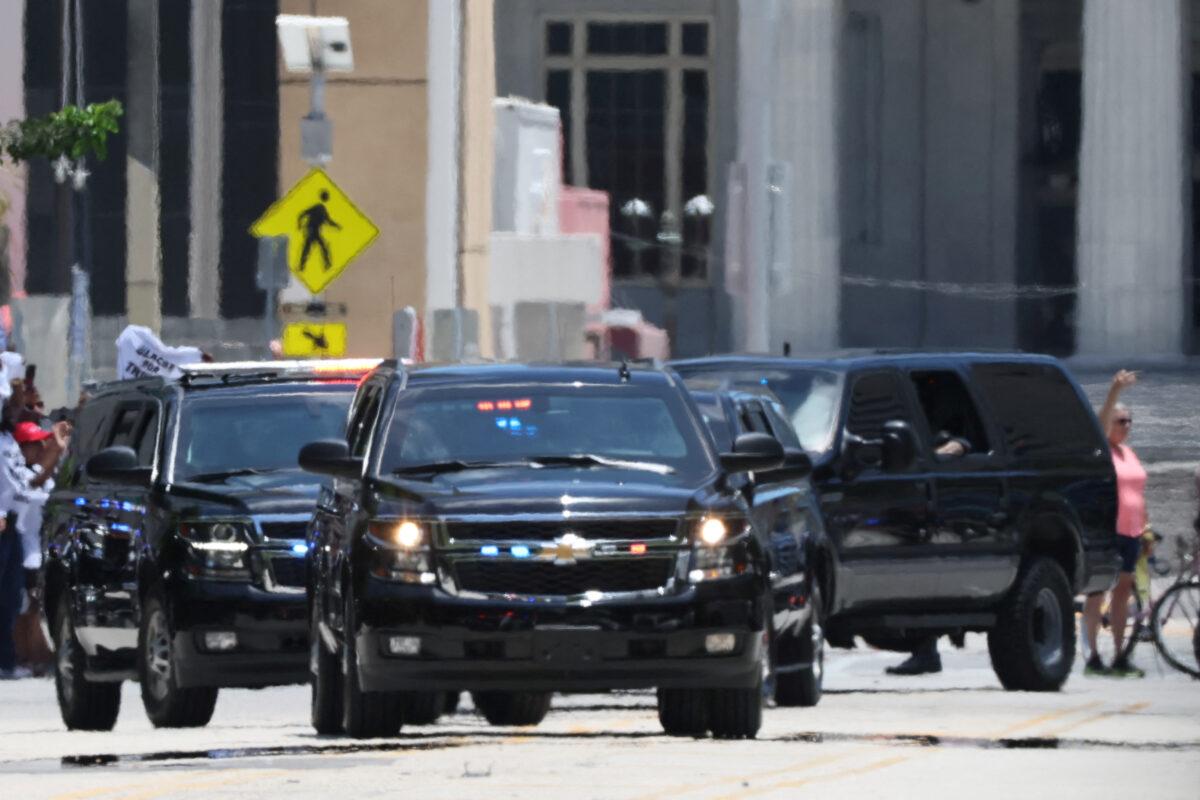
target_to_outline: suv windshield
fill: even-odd
[[[380,474],[462,470],[487,465],[630,470],[644,472],[649,480],[660,479],[669,483],[693,483],[715,468],[693,417],[679,394],[665,387],[573,385],[464,386],[451,389],[409,389],[398,397],[382,449]]]
[[[776,396],[783,406],[804,450],[812,454],[824,454],[832,445],[837,427],[839,408],[843,391],[843,376],[838,372],[805,368],[789,369],[766,367],[761,369],[747,368],[732,370],[685,372],[684,376],[689,387],[696,390],[717,391],[727,389],[736,389],[748,391],[768,391]]]
[[[354,385],[312,383],[249,388],[207,389],[190,392],[183,398],[174,458],[174,481],[211,480],[217,483],[227,477],[285,470],[298,470],[297,461],[300,448],[310,441],[343,436],[349,407],[354,391]]]

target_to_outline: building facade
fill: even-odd
[[[1199,127],[1193,121],[1200,47],[1200,3],[1188,0],[1133,4],[1112,0],[507,0],[497,7],[497,79],[500,92],[550,102],[563,112],[568,181],[612,192],[615,303],[639,307],[649,319],[674,331],[674,352],[687,356],[727,347],[766,350],[860,346],[1020,348],[1066,354],[1174,357],[1200,351],[1200,267],[1194,242]]]
[[[87,163],[90,174],[81,193],[55,181],[51,165],[39,161],[28,165],[21,229],[26,235],[14,292],[68,302],[73,263],[90,273],[94,377],[107,377],[113,367],[115,334],[129,321],[149,325],[169,340],[199,345],[224,358],[263,357],[271,336],[275,303],[258,285],[258,244],[248,231],[252,223],[310,169],[300,155],[300,121],[310,108],[308,77],[286,73],[278,54],[275,19],[281,13],[345,16],[349,21],[356,70],[328,76],[325,104],[334,129],[333,159],[325,169],[381,230],[377,239],[319,299],[346,311],[349,356],[390,356],[395,351],[397,312],[411,306],[424,316],[436,309],[475,308],[486,319],[487,244],[490,228],[491,102],[495,94],[491,0],[25,0],[22,5],[24,111],[31,115],[57,110],[65,100],[74,103],[77,83],[86,103],[116,98],[126,105],[121,133],[111,138],[107,160]],[[303,303],[315,298],[293,284],[278,299]]]

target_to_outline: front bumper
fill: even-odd
[[[360,605],[360,624],[355,637],[361,685],[366,691],[436,690],[586,691],[643,688],[748,688],[760,681],[763,655],[763,606],[746,581],[737,587],[690,587],[678,595],[625,602],[565,603],[464,599],[434,588],[394,587],[371,581]],[[388,641],[396,636],[420,638],[420,653],[412,656],[390,655]],[[733,652],[712,655],[705,650],[708,634],[735,634]]]
[[[262,687],[306,682],[308,678],[307,604],[305,595],[271,593],[249,583],[186,579],[174,584],[170,605],[173,617],[175,669],[178,682],[182,687]],[[204,635],[210,632],[234,632],[237,636],[237,647],[226,652],[208,652],[204,646]]]

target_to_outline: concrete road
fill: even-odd
[[[837,652],[830,657],[825,699],[814,709],[768,709],[759,739],[745,742],[670,739],[660,734],[651,693],[559,696],[548,719],[536,728],[496,729],[466,709],[430,728],[406,728],[398,739],[367,743],[316,737],[308,726],[308,693],[305,687],[223,692],[212,724],[197,731],[154,731],[143,716],[136,685],[126,686],[122,716],[113,733],[68,733],[62,729],[49,679],[0,683],[0,797],[10,800],[150,800],[156,798],[358,798],[402,796],[424,800],[475,798],[679,798],[686,800],[811,797],[940,798],[1200,798],[1200,682],[1167,671],[1146,644],[1136,659],[1149,672],[1145,680],[1086,678],[1077,671],[1061,694],[1004,693],[989,669],[984,638],[971,636],[966,651],[943,650],[946,669],[941,675],[900,679],[880,674],[897,656],[863,649]]]

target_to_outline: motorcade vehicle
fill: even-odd
[[[810,480],[812,463],[787,419],[786,411],[770,392],[723,391],[691,393],[721,452],[729,452],[739,435],[764,434],[776,439],[784,447],[785,459],[778,468],[740,474],[734,478],[748,499],[755,529],[763,532],[766,569],[771,579],[771,610],[768,620],[768,651],[765,693],[780,707],[817,705],[823,692],[825,635],[823,627],[825,616],[820,587],[813,578],[813,567],[824,541],[823,523]]]
[[[320,499],[310,532],[312,719],[318,733],[368,737],[393,735],[400,729],[407,706],[468,689],[478,710],[494,725],[533,725],[545,718],[553,693],[654,687],[661,724],[670,735],[752,738],[759,729],[775,583],[796,612],[785,632],[804,630],[806,582],[799,557],[770,570],[770,531],[757,526],[744,475],[781,468],[787,457],[778,439],[762,433],[739,434],[720,453],[694,402],[675,374],[630,364],[406,366],[385,362],[362,383],[352,407],[346,437],[311,443],[300,452],[304,468],[335,479]]]
[[[157,727],[203,726],[210,720],[220,688],[300,683],[307,679],[306,530],[323,480],[296,467],[297,453],[306,441],[343,432],[358,379],[378,361],[203,364],[185,368],[178,381],[153,378],[115,382],[99,387],[77,413],[74,434],[46,509],[42,528],[44,615],[55,648],[57,696],[62,718],[69,729],[110,730],[118,717],[123,680],[139,680],[145,712]]]
[[[1115,477],[1107,442],[1083,392],[1057,360],[1044,356],[964,353],[854,353],[807,359],[727,355],[672,364],[694,390],[769,390],[781,403],[814,467],[811,477],[825,531],[815,568],[827,614],[826,639],[837,646],[852,646],[855,635],[878,647],[909,651],[932,634],[959,637],[970,631],[986,632],[993,667],[1003,686],[1014,690],[1056,691],[1068,680],[1075,653],[1074,595],[1106,589],[1116,577],[1115,533],[1116,505]]]

